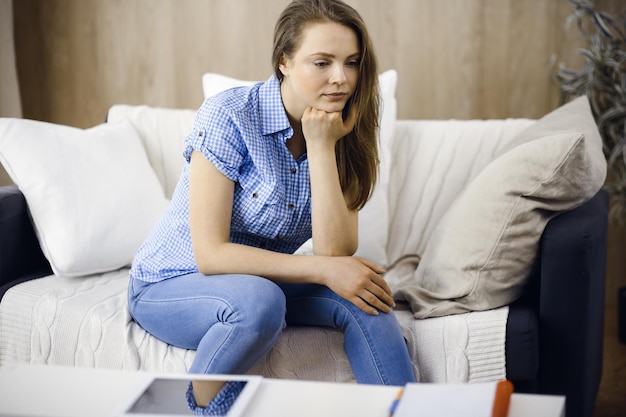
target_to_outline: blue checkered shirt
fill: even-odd
[[[230,236],[231,242],[262,248],[277,252],[292,253],[311,236],[311,206],[308,161],[305,154],[296,161],[286,146],[286,140],[294,135],[282,103],[279,80],[272,75],[268,81],[247,87],[237,87],[207,99],[197,112],[192,132],[185,139],[183,155],[186,161],[171,202],[138,251],[133,261],[131,276],[144,281],[153,282],[198,271],[192,249],[189,222],[189,161],[194,150],[199,151],[235,184]]]

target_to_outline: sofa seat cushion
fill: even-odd
[[[186,372],[196,352],[170,346],[149,335],[131,319],[127,306],[128,269],[122,269],[86,279],[50,276],[23,283],[10,289],[0,304],[0,366],[18,363],[48,364],[151,371],[156,372]],[[426,382],[475,382],[505,378],[505,336],[508,306],[497,310],[415,321],[408,307],[395,312],[405,334],[418,380]],[[343,346],[343,334],[336,330],[314,327],[288,327],[281,336],[277,344],[250,372],[268,377],[350,382],[354,380]]]

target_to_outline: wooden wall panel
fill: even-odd
[[[21,0],[14,5],[17,57],[25,116],[85,127],[100,121],[109,106],[116,103],[146,104],[170,107],[196,108],[201,100],[201,75],[209,70],[247,79],[266,79],[270,73],[271,40],[274,22],[288,0],[37,0]],[[378,53],[381,70],[396,68],[399,73],[399,117],[404,118],[471,118],[538,117],[558,105],[558,89],[549,79],[546,64],[552,53],[571,62],[578,37],[575,30],[564,31],[564,22],[571,9],[566,0],[385,0],[350,0],[368,23]]]
[[[146,104],[170,107],[196,108],[202,100],[201,75],[208,71],[222,72],[236,77],[265,79],[269,75],[273,22],[287,2],[260,2],[256,1],[140,0],[119,1],[115,0],[23,0],[15,4],[17,56],[22,81],[21,86],[26,116],[86,127],[100,121],[110,106],[115,103]]]
[[[21,117],[21,104],[19,94],[17,79],[17,73],[14,50],[13,33],[12,4],[12,0],[0,0],[0,85],[1,92],[0,97],[0,117]]]
[[[15,62],[13,35],[12,0],[0,0],[0,117],[21,117],[21,105],[18,88],[17,79],[17,72]],[[0,164],[0,186],[8,185],[12,183],[4,168]]]

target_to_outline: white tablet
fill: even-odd
[[[153,375],[147,374],[145,381],[138,385],[137,390],[129,395],[128,400],[121,408],[117,415],[121,417],[172,417],[193,416],[195,412],[189,407],[195,405],[203,408],[208,407],[217,411],[217,415],[229,417],[240,417],[257,390],[262,380],[262,376],[250,375],[187,375],[183,374],[163,375]]]

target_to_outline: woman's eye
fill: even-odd
[[[320,67],[324,67],[328,65],[328,62],[324,61],[315,61],[314,64],[315,66]]]
[[[346,65],[350,67],[351,67],[355,68],[359,66],[359,61],[357,60],[351,60],[353,61],[348,61]]]

